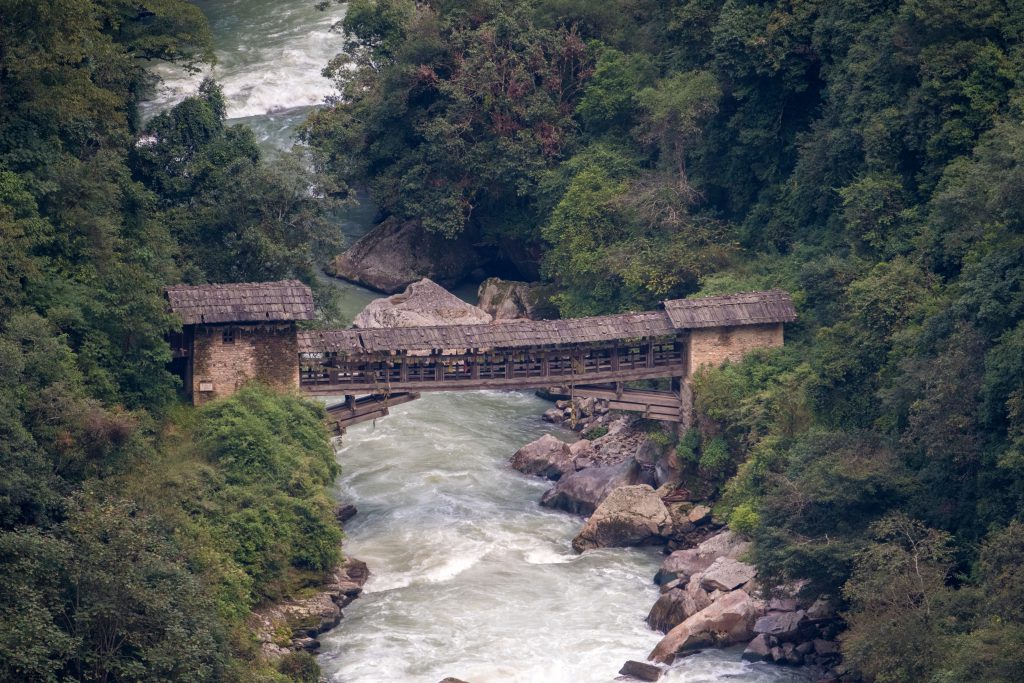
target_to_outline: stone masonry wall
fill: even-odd
[[[250,380],[257,379],[279,389],[293,390],[298,388],[299,380],[297,331],[294,324],[274,325],[213,325],[196,327],[193,348],[192,396],[194,404],[198,405],[214,399],[229,396]],[[225,343],[224,336],[225,329],[233,333],[233,343]]]
[[[753,325],[723,328],[691,329],[689,351],[689,371],[691,375],[704,365],[719,365],[727,361],[739,362],[747,352],[757,348],[779,347],[783,345],[783,326],[780,322],[775,324]]]
[[[690,331],[688,366],[688,375],[682,386],[681,397],[683,405],[681,410],[682,422],[681,429],[688,429],[692,423],[693,415],[693,393],[690,378],[702,365],[720,365],[726,361],[739,362],[747,352],[757,348],[779,347],[783,345],[783,323],[721,328],[694,329]]]

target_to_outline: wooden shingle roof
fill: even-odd
[[[538,346],[553,346],[623,339],[659,337],[675,334],[668,316],[662,311],[548,321],[519,321],[495,324],[459,325],[300,332],[300,352],[313,353],[326,351],[345,354],[376,353],[402,350],[417,351],[437,349],[511,349]]]
[[[537,321],[515,321],[487,324],[307,331],[298,333],[300,353],[337,353],[343,355],[380,354],[441,349],[477,350],[486,349],[515,349],[540,346],[556,346],[616,340],[668,337],[686,329],[791,322],[797,317],[790,295],[781,289],[687,300],[664,301],[664,310],[561,320]]]
[[[364,352],[359,335],[360,329],[343,329],[341,330],[303,330],[298,332],[298,346],[300,354],[335,353],[346,355],[358,355]]]
[[[314,307],[311,289],[297,280],[273,282],[221,284],[190,286],[178,285],[168,287],[165,291],[172,312],[178,315],[185,325],[238,322],[258,322],[309,320],[314,318]]]
[[[685,300],[669,300],[664,302],[664,307],[674,326],[678,329],[688,329],[759,324],[793,322],[796,318],[796,312],[790,295],[784,291],[775,289],[766,291],[744,293]]]

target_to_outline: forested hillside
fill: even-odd
[[[753,538],[760,571],[783,580],[805,579],[841,598],[849,625],[843,644],[848,663],[871,681],[1020,680],[1024,647],[1024,524],[1024,212],[1024,5],[1007,0],[665,1],[354,0],[345,19],[346,49],[327,70],[340,87],[336,102],[311,116],[304,133],[325,169],[341,182],[367,185],[385,213],[422,220],[426,228],[451,236],[465,231],[496,248],[526,276],[553,281],[564,317],[645,308],[664,298],[781,286],[793,293],[801,315],[785,349],[702,375],[697,383],[698,427],[678,447],[691,472],[718,485],[720,513]]]
[[[206,82],[197,96],[143,125],[135,107],[151,82],[147,60],[160,58],[193,67],[212,58],[206,20],[197,8],[182,0],[137,3],[120,0],[0,0],[0,663],[0,681],[286,680],[282,673],[255,670],[243,621],[253,604],[303,586],[337,559],[339,535],[324,488],[336,471],[319,410],[296,399],[266,395],[256,389],[198,415],[177,406],[166,335],[178,325],[165,311],[162,287],[171,283],[300,277],[312,281],[309,244],[323,232],[325,204],[309,193],[310,177],[295,160],[263,161],[250,129],[224,126],[224,102],[216,84]],[[310,662],[288,661],[301,674]]]

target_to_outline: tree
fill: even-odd
[[[849,628],[843,639],[843,651],[852,664],[870,679],[880,683],[913,680],[928,680],[939,660],[938,635],[941,616],[949,591],[945,582],[953,564],[949,536],[902,515],[896,514],[878,521],[871,527],[875,541],[857,556],[854,572],[842,591],[852,607],[846,615]]]
[[[692,141],[700,134],[704,121],[716,112],[721,92],[716,78],[710,72],[694,71],[675,75],[658,83],[656,87],[642,89],[637,96],[640,105],[647,115],[645,130],[641,139],[647,142],[658,142],[661,162],[676,174],[679,187],[688,194],[693,193],[688,177],[686,159]]]

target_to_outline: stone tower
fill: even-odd
[[[173,354],[182,373],[186,392],[196,405],[230,395],[250,380],[258,380],[284,390],[297,389],[299,384],[297,321],[314,319],[314,307],[311,290],[296,279],[276,282],[203,285],[178,285],[167,288],[166,295],[170,309],[183,322],[183,331],[171,338]]]

